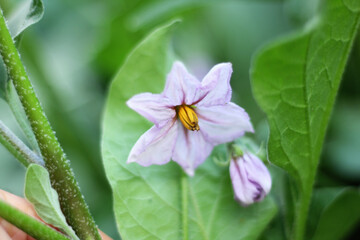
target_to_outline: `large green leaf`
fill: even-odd
[[[35,164],[31,164],[27,169],[25,181],[25,195],[28,201],[32,203],[38,215],[47,223],[62,230],[65,233],[74,240],[79,240],[72,228],[67,224],[65,217],[61,211],[57,193],[51,186],[49,175],[48,171],[43,167]]]
[[[125,102],[135,94],[143,92],[160,93],[164,87],[166,75],[171,64],[168,47],[170,33],[174,23],[159,28],[147,37],[130,55],[112,82],[106,106],[103,124],[102,152],[106,173],[112,187],[114,196],[114,209],[118,228],[123,239],[252,239],[256,239],[275,214],[276,208],[273,202],[269,198],[262,202],[247,208],[241,207],[233,198],[228,168],[218,166],[210,159],[198,169],[195,177],[189,178],[183,174],[182,169],[173,162],[160,166],[142,167],[136,163],[130,164],[125,163],[129,153],[136,140],[152,126],[148,121],[126,106]]]
[[[295,233],[296,238],[301,239],[303,234],[314,179],[330,114],[332,110],[343,72],[359,25],[360,1],[352,0],[329,0],[324,2],[323,10],[303,32],[271,44],[266,47],[256,56],[252,69],[252,76],[253,90],[256,100],[267,115],[270,127],[270,136],[268,144],[268,151],[270,161],[288,171],[296,179],[297,187],[293,191],[298,199],[296,214]]]
[[[331,240],[343,239],[346,235],[355,225],[360,219],[360,193],[359,189],[345,188],[326,188],[315,190],[314,193],[312,203],[310,209],[309,220],[308,224],[309,228],[308,235],[308,239],[320,240],[324,239]]]

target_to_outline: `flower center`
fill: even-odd
[[[191,106],[183,105],[181,105],[176,107],[177,116],[178,116],[184,127],[192,131],[199,131],[200,129],[198,123],[198,118],[194,110]]]

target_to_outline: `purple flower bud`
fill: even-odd
[[[256,156],[248,152],[244,152],[243,156],[233,159],[230,164],[230,174],[232,182],[235,198],[238,201],[243,205],[249,205],[255,202],[260,201],[270,192],[271,186],[271,178],[270,174],[268,170],[262,161]]]

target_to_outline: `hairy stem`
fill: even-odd
[[[48,226],[43,223],[13,207],[0,199],[0,217],[12,224],[21,229],[29,235],[36,239],[41,240],[69,240],[67,237]]]
[[[34,133],[47,169],[49,172],[52,186],[58,192],[61,208],[68,222],[73,228],[80,239],[101,239],[96,227],[95,223],[91,216],[87,206],[78,186],[71,168],[59,143],[47,119],[21,61],[20,56],[15,46],[12,38],[6,25],[4,17],[1,12],[0,17],[0,53],[4,61],[10,80],[12,80],[29,122]]]
[[[32,151],[9,129],[4,125],[2,121],[0,121],[0,143],[11,153],[26,167],[30,164],[33,163],[37,164],[42,165],[44,164],[42,159]]]

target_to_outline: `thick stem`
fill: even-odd
[[[1,200],[0,201],[0,217],[12,224],[21,229],[29,235],[36,239],[41,240],[69,240],[67,237],[53,229],[43,223],[13,207]]]
[[[17,136],[0,121],[0,143],[11,153],[26,167],[30,164],[33,163],[41,165],[44,165],[43,160],[27,147]]]
[[[95,223],[90,214],[87,206],[81,193],[71,168],[59,143],[48,121],[30,82],[15,45],[6,25],[4,17],[1,12],[0,17],[0,51],[10,79],[12,80],[19,97],[36,138],[43,158],[45,162],[45,166],[49,172],[52,185],[54,189],[58,192],[61,208],[68,222],[73,228],[80,239],[101,239],[96,227]]]

